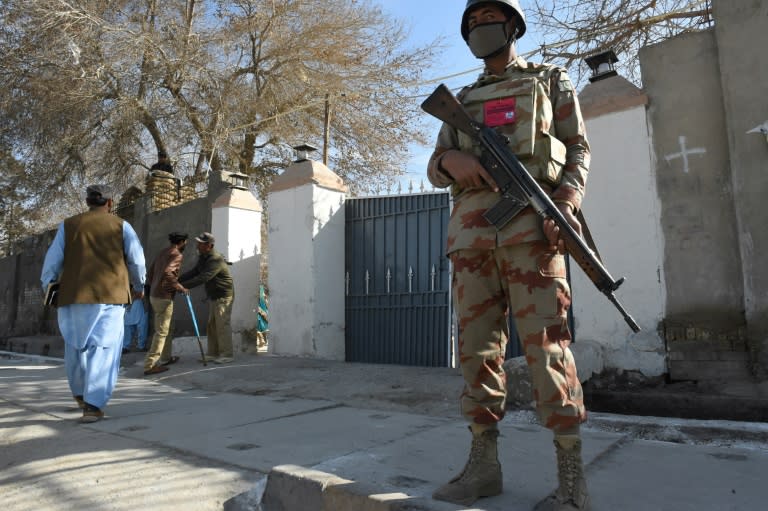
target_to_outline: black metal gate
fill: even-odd
[[[442,192],[346,199],[346,244],[345,248],[346,282],[346,361],[426,366],[449,366],[451,362],[451,313],[449,260],[445,257],[446,231],[449,213],[449,194]]]

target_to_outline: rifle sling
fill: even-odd
[[[582,236],[589,247],[593,252],[595,256],[601,264],[604,264],[592,236],[585,218],[581,209],[579,209],[575,215],[581,226]]]

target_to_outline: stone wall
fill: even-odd
[[[40,284],[40,273],[46,252],[55,235],[55,229],[24,240],[15,255],[0,259],[0,338],[5,339],[24,336],[59,335],[55,310],[42,306],[43,294]],[[188,192],[171,207],[159,210],[157,198],[152,194],[136,193],[136,189],[130,189],[131,200],[120,203],[119,213],[122,218],[131,224],[141,240],[148,267],[160,250],[168,245],[168,234],[173,231],[186,232],[190,235],[190,241],[184,254],[183,272],[192,268],[197,260],[194,236],[204,231],[212,231],[212,206],[215,199],[205,196],[195,198]],[[251,302],[258,298],[260,252],[260,243],[254,243],[247,255],[232,256],[232,273],[240,279],[237,285],[243,303],[234,308],[233,322],[242,332],[255,326],[256,315]],[[176,299],[171,333],[176,336],[195,335],[192,320],[185,300]],[[205,335],[208,309],[203,285],[192,290],[191,296],[201,335]],[[217,190],[224,192],[229,189],[227,183],[217,176]],[[234,337],[236,350],[243,346],[239,330]],[[258,225],[249,226],[257,233],[261,232],[259,215]],[[217,228],[223,231],[226,227],[221,225]]]
[[[657,186],[662,205],[661,226],[665,241],[664,258],[667,298],[665,323],[668,328],[685,327],[703,321],[722,329],[737,328],[744,324],[743,310],[744,294],[741,264],[729,160],[728,137],[717,60],[717,43],[712,30],[677,37],[655,46],[644,48],[640,54],[643,72],[644,88],[649,97],[648,116],[653,129],[652,150],[655,155]]]
[[[728,128],[727,139],[732,180],[728,184],[737,198],[735,206],[736,221],[732,227],[736,230],[742,271],[740,276],[744,290],[743,308],[746,322],[753,371],[763,379],[768,379],[768,301],[764,298],[768,284],[768,268],[763,259],[768,250],[768,210],[765,206],[765,192],[768,188],[768,140],[764,134],[753,131],[757,126],[768,123],[768,102],[765,91],[768,80],[768,68],[765,64],[765,49],[768,45],[768,2],[761,0],[738,1],[719,0],[712,2],[716,21],[715,32],[718,48],[717,60],[720,70],[720,79],[725,109],[725,122]]]
[[[55,229],[26,239],[18,247],[21,251],[11,256],[0,259],[0,337],[35,335],[54,335],[58,333],[55,311],[43,308],[43,293],[40,282],[40,274],[44,257],[48,247],[55,236]]]
[[[714,28],[679,36],[640,50],[644,89],[649,98],[648,113],[656,171],[656,185],[662,206],[660,227],[664,238],[665,315],[662,330],[669,354],[670,373],[674,378],[697,379],[730,378],[752,374],[764,379],[768,377],[768,304],[763,297],[768,281],[768,269],[760,259],[768,247],[768,231],[764,228],[768,215],[762,201],[767,185],[768,144],[763,133],[748,133],[768,119],[768,107],[762,85],[768,78],[768,69],[758,64],[763,61],[768,34],[764,29],[768,14],[766,2],[732,2],[717,0],[713,2]]]

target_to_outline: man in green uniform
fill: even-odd
[[[437,187],[450,187],[455,201],[448,228],[448,254],[454,266],[453,291],[459,324],[459,355],[465,387],[461,397],[462,412],[470,422],[472,444],[468,462],[461,473],[434,493],[433,498],[468,505],[480,497],[498,495],[502,490],[502,474],[497,455],[498,422],[503,418],[506,393],[503,365],[507,339],[506,314],[512,314],[531,374],[538,414],[543,425],[553,431],[557,457],[559,487],[538,509],[588,509],[589,501],[583,472],[579,426],[586,418],[582,392],[570,346],[571,336],[567,324],[570,292],[558,229],[551,220],[544,221],[528,206],[499,232],[481,216],[500,198],[495,183],[480,163],[481,150],[468,136],[443,124],[427,170],[430,181]],[[529,63],[516,54],[515,41],[526,33],[525,16],[517,0],[468,0],[461,22],[461,33],[473,54],[485,62],[485,70],[477,80],[458,94],[458,98],[473,117],[507,136],[509,147],[550,196],[577,233],[582,231],[574,213],[581,207],[589,162],[589,147],[575,91],[564,69],[551,65]]]
[[[222,255],[214,249],[215,239],[211,233],[204,232],[195,238],[199,255],[198,260],[194,268],[179,277],[179,282],[181,286],[188,289],[204,284],[209,304],[209,316],[207,326],[207,336],[208,352],[205,358],[210,358],[216,363],[230,363],[234,360],[233,355],[231,324],[231,316],[234,297],[234,284],[226,261]]]

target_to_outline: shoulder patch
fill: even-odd
[[[558,79],[558,87],[561,92],[573,91],[574,89],[573,85],[566,71],[561,68]]]

